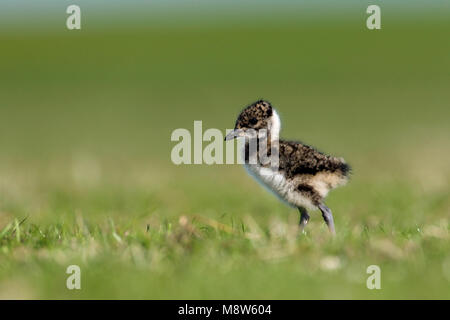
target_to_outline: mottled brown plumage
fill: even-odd
[[[329,191],[347,182],[349,176],[350,168],[343,159],[327,155],[309,146],[298,142],[279,140],[280,123],[279,116],[268,101],[261,100],[252,104],[243,110],[236,121],[235,130],[225,138],[229,140],[235,137],[246,137],[246,143],[243,151],[245,156],[245,165],[250,174],[289,205],[297,207],[301,213],[300,226],[304,227],[309,219],[306,208],[321,210],[324,219],[333,234],[334,232],[334,225],[331,211],[323,202]],[[260,158],[260,148],[267,145],[267,155],[271,155],[271,151],[279,154],[277,166],[275,169],[272,163],[263,163]],[[267,132],[267,140],[257,140],[259,132]],[[251,149],[252,141],[255,142],[256,148]],[[251,163],[250,159],[256,159],[256,163]]]
[[[318,151],[312,147],[298,142],[279,140],[279,171],[283,173],[287,180],[292,181],[298,191],[311,199],[312,204],[318,207],[322,202],[328,191],[342,184],[346,183],[350,169],[343,159],[326,155]],[[326,192],[322,191],[317,182],[325,184]]]
[[[280,170],[284,170],[288,179],[298,174],[309,174],[313,175],[322,172],[336,173],[346,177],[349,171],[349,167],[342,158],[338,158],[326,155],[310,146],[297,142],[280,140],[279,144],[280,160]]]
[[[261,100],[257,102],[244,109],[238,117],[237,121],[236,119],[235,129],[245,129],[250,128],[258,130],[261,129],[268,128],[270,119],[273,113],[272,105],[266,101]]]

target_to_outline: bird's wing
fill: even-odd
[[[290,177],[299,174],[310,174],[314,175],[319,172],[328,171],[333,172],[340,169],[340,168],[344,162],[337,158],[326,155],[312,147],[298,142],[280,140],[279,148],[280,166],[280,170],[284,170]]]

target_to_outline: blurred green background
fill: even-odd
[[[449,192],[450,172],[450,7],[447,1],[413,1],[408,4],[385,1],[336,2],[253,1],[233,2],[180,1],[132,2],[44,1],[38,5],[30,1],[3,1],[0,6],[0,231],[0,298],[350,298],[450,298]],[[238,165],[175,166],[170,159],[172,131],[177,128],[193,129],[193,120],[203,120],[203,128],[232,128],[240,109],[260,98],[270,100],[282,118],[282,137],[301,140],[331,154],[345,157],[355,170],[351,183],[329,195],[328,204],[334,212],[339,237],[331,242],[318,214],[314,214],[306,235],[293,236],[289,228],[297,223],[297,212],[286,207],[255,184]],[[65,268],[70,264],[79,264],[83,270],[82,291],[72,291],[65,289]],[[68,31],[65,26],[67,5],[79,4],[82,12],[82,30]],[[382,290],[367,290],[365,268],[377,263],[383,271]],[[365,27],[367,5],[378,4],[381,8],[382,29],[371,31]],[[261,228],[257,241],[246,236],[245,230],[254,231]]]

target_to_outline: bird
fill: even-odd
[[[333,216],[331,209],[325,205],[324,199],[331,190],[344,185],[350,180],[351,168],[343,158],[331,156],[321,152],[313,147],[300,142],[280,139],[281,121],[277,112],[269,101],[259,100],[243,109],[236,120],[234,129],[227,134],[224,140],[228,141],[237,138],[245,138],[245,143],[241,144],[241,152],[245,169],[249,174],[281,200],[290,206],[298,209],[300,215],[299,226],[302,233],[310,219],[308,210],[320,210],[323,218],[331,234],[336,234]],[[267,161],[268,156],[277,155],[276,161]]]

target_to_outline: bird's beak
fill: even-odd
[[[244,131],[241,129],[236,129],[230,132],[226,135],[224,140],[227,141],[232,140],[238,137],[242,137],[244,135]]]

